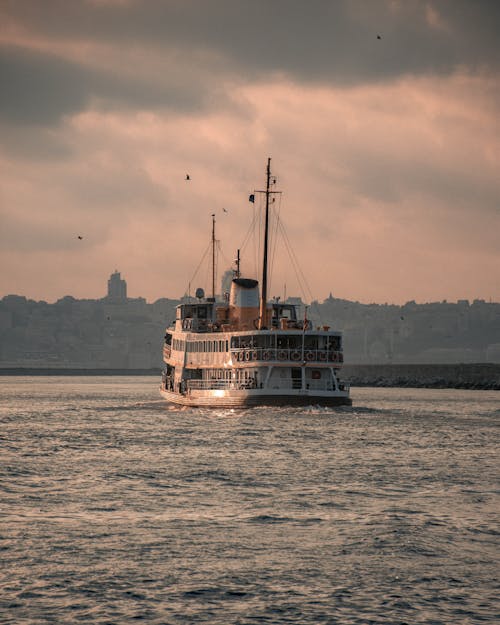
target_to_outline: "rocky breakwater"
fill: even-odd
[[[354,386],[404,387],[425,388],[445,388],[468,389],[500,390],[500,364],[488,363],[479,363],[477,364],[434,364],[430,365],[416,364],[405,365],[397,364],[344,365],[341,374],[342,379]]]

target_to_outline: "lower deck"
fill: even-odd
[[[226,408],[237,408],[263,406],[307,406],[316,405],[328,407],[343,406],[350,406],[352,402],[348,390],[323,392],[311,390],[294,390],[290,389],[285,392],[279,389],[223,389],[187,390],[183,393],[167,390],[162,387],[159,392],[165,399],[175,404],[186,406],[199,407]]]
[[[294,405],[299,406],[316,404],[325,406],[350,405],[349,386],[338,379],[334,367],[317,367],[305,363],[301,366],[295,366],[289,363],[278,366],[272,365],[197,369],[182,367],[174,367],[168,364],[162,376],[161,393],[168,400],[181,405],[226,407],[266,405]]]

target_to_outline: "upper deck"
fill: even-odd
[[[243,324],[241,319],[231,314],[231,308],[228,304],[218,303],[208,297],[205,301],[179,304],[176,309],[176,317],[173,329],[177,332],[204,333],[245,331],[255,329],[257,325],[257,318]],[[297,309],[295,305],[277,302],[269,303],[267,309],[268,325],[271,330],[297,330],[302,331],[312,329],[310,321],[297,319]]]
[[[281,361],[321,363],[343,363],[341,332],[329,330],[318,330],[294,331],[277,329],[273,330],[264,330],[202,333],[185,331],[178,332],[172,329],[165,335],[164,357],[187,365],[198,366],[220,364],[246,364],[261,361]]]

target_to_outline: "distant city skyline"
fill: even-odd
[[[165,330],[175,318],[178,299],[166,297],[148,303],[143,297],[127,297],[127,283],[116,270],[109,277],[107,294],[96,299],[78,299],[68,295],[53,303],[35,302],[20,295],[0,298],[0,367],[32,366],[149,368],[161,366],[161,351]],[[411,301],[402,306],[353,302],[331,296],[308,307],[307,316],[316,327],[327,325],[343,332],[346,363],[427,363],[500,362],[500,303],[488,303],[483,300],[418,304]],[[300,299],[293,298],[287,302],[299,305],[299,315],[304,312]]]
[[[482,0],[395,2],[391,0],[310,0],[224,0],[180,2],[157,0],[23,0],[0,3],[0,77],[5,88],[0,95],[0,296],[15,293],[52,302],[67,294],[79,298],[100,298],[102,280],[117,267],[128,280],[130,295],[153,301],[164,296],[182,297],[209,241],[212,212],[216,217],[220,269],[227,267],[242,244],[260,202],[248,203],[249,194],[263,187],[267,157],[283,194],[275,205],[314,299],[323,300],[329,292],[351,301],[403,304],[407,301],[500,300],[500,95],[499,3]],[[276,249],[271,295],[303,295],[284,246]],[[256,278],[258,242],[242,251],[243,274]]]
[[[195,297],[196,288],[192,288],[190,294],[186,291],[180,294],[166,293],[156,298],[150,299],[138,292],[129,295],[129,286],[125,276],[116,268],[107,278],[103,275],[102,288],[96,290],[95,294],[87,297],[78,297],[73,293],[65,293],[52,300],[43,297],[39,298],[33,298],[24,293],[8,293],[0,295],[0,300],[11,295],[23,297],[37,301],[44,301],[51,304],[70,296],[76,300],[107,300],[111,302],[117,302],[135,299],[141,299],[150,304],[162,299],[179,300],[188,295]],[[278,297],[283,300],[287,299],[297,304],[301,302],[306,305],[310,305],[314,301],[321,303],[334,299],[343,300],[364,305],[375,304],[379,306],[401,306],[414,303],[419,305],[432,304],[453,304],[482,302],[498,304],[500,300],[480,298],[460,298],[456,300],[449,300],[445,298],[420,302],[414,298],[401,302],[374,302],[358,300],[350,300],[330,291],[324,297],[316,298],[312,300],[294,292],[288,292],[283,295],[279,294],[269,296],[269,300]],[[222,297],[224,289],[228,284],[229,268],[220,277],[216,291],[217,296]],[[204,292],[208,293],[208,285],[203,285]]]

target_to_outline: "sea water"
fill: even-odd
[[[353,407],[339,408],[219,410],[178,409],[158,398],[158,379],[146,377],[4,377],[0,379],[0,623],[187,624],[355,624],[450,624],[499,622],[498,545],[498,427],[500,420],[499,392],[410,389],[353,389]]]

